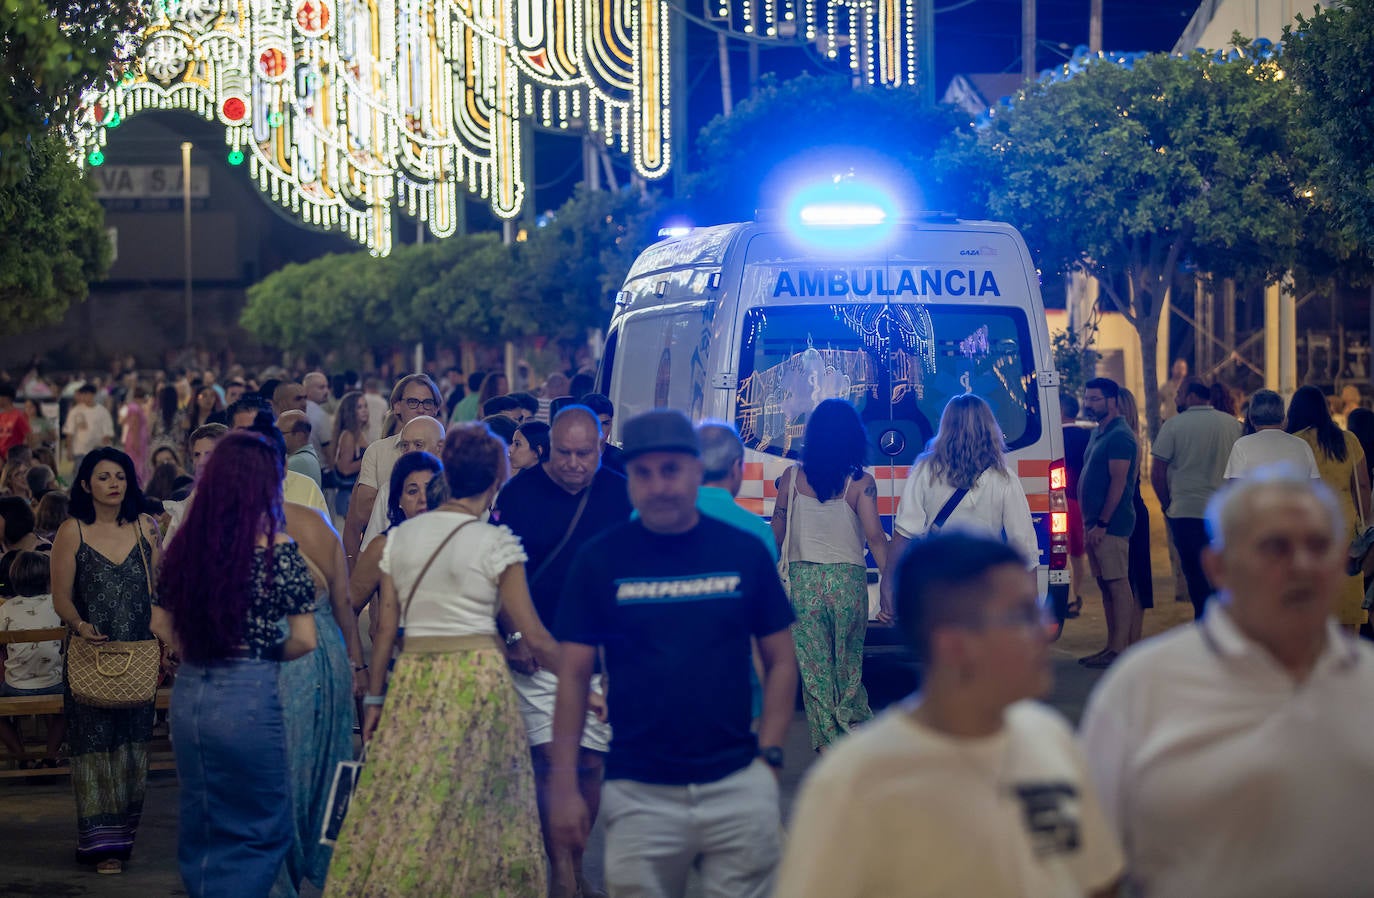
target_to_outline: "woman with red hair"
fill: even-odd
[[[151,626],[161,639],[171,643],[183,661],[174,686],[171,725],[180,789],[178,861],[188,893],[195,898],[266,898],[291,845],[294,827],[284,724],[278,686],[280,664],[315,650],[315,586],[298,546],[285,532],[282,490],[285,468],[284,450],[257,433],[232,431],[217,444],[196,485],[196,497],[167,552]],[[289,633],[283,640],[280,623],[284,617]]]

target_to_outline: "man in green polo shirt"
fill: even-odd
[[[1079,482],[1079,501],[1085,529],[1085,542],[1091,570],[1101,588],[1108,631],[1108,645],[1103,651],[1079,660],[1089,668],[1106,668],[1140,635],[1143,613],[1135,599],[1129,581],[1129,539],[1136,522],[1132,501],[1139,473],[1138,446],[1133,427],[1121,417],[1118,407],[1119,386],[1109,378],[1096,378],[1086,383],[1083,406],[1085,414],[1097,423],[1088,443]]]

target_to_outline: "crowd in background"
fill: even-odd
[[[1328,563],[1367,530],[1374,413],[1357,405],[1333,414],[1326,395],[1306,385],[1289,400],[1261,390],[1237,407],[1228,389],[1182,376],[1167,392],[1174,410],[1148,441],[1134,396],[1105,377],[1062,399],[1074,599],[1062,613],[1076,615],[1087,578],[1095,579],[1107,613],[1107,647],[1079,662],[1115,672],[1090,705],[1085,735],[1101,749],[1084,763],[1063,723],[1026,703],[1049,689],[1046,617],[1031,575],[1041,554],[1027,498],[990,407],[973,393],[954,397],[904,483],[890,538],[878,518],[875,480],[864,471],[866,432],[853,405],[829,399],[809,417],[802,456],[780,476],[771,528],[737,506],[745,451],[734,428],[660,409],[622,423],[622,446],[606,443],[616,411],[586,372],[553,374],[534,390],[513,390],[503,371],[416,373],[384,381],[317,370],[177,369],[147,377],[118,365],[110,379],[0,381],[0,512],[4,519],[0,630],[66,626],[79,641],[158,641],[180,783],[179,865],[190,895],[295,896],[306,881],[344,896],[484,893],[593,898],[581,864],[587,832],[606,802],[607,880],[615,895],[681,895],[694,864],[710,895],[859,895],[863,880],[892,895],[899,864],[864,853],[942,803],[932,771],[952,783],[973,770],[959,802],[1006,839],[1007,864],[975,868],[958,861],[958,827],[923,829],[909,874],[945,868],[964,894],[1108,893],[1122,871],[1204,884],[1213,871],[1133,854],[1128,782],[1109,766],[1149,741],[1121,734],[1151,715],[1138,690],[1156,685],[1133,651],[1153,601],[1146,477],[1164,510],[1183,600],[1192,600],[1204,650],[1173,637],[1174,672],[1263,646],[1290,673],[1342,689],[1374,690],[1368,675],[1341,681],[1337,668],[1366,650],[1320,639],[1325,611],[1292,612],[1293,596],[1330,595],[1338,624],[1353,630],[1370,614],[1358,565],[1341,579]],[[0,741],[22,766],[70,767],[77,807],[77,859],[114,875],[130,861],[143,808],[155,707],[92,708],[65,687],[59,642],[10,646],[0,696],[63,695],[63,713],[49,720],[42,757],[30,757],[14,727],[0,721]],[[869,553],[882,573],[879,622],[896,624],[927,663],[924,693],[874,720],[862,682]],[[817,765],[783,845],[775,779],[798,679]],[[321,843],[333,770],[354,755],[355,724],[373,751],[335,849]],[[1288,562],[1259,546],[1258,526],[1309,527],[1304,548],[1280,551],[1308,565],[1295,588],[1255,572]],[[858,769],[909,802],[866,797]],[[1267,503],[1292,512],[1269,521],[1235,512]],[[1218,715],[1213,695],[1195,703],[1208,720]],[[1142,895],[1175,893],[1137,878]]]

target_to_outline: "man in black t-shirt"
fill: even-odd
[[[542,622],[552,631],[566,576],[580,547],[606,530],[628,520],[631,510],[624,477],[601,467],[601,434],[597,416],[586,407],[573,405],[556,414],[550,432],[550,459],[517,475],[501,491],[496,506],[496,519],[520,537],[526,553],[531,597]],[[509,658],[529,740],[546,845],[551,863],[551,898],[593,895],[582,878],[582,851],[570,854],[552,844],[547,819],[553,708],[557,685],[556,672],[539,669],[517,632],[507,632]],[[610,742],[610,728],[591,714],[585,716],[576,765],[584,798],[594,817],[600,798],[603,758]],[[590,684],[593,690],[601,691],[599,675]]]
[[[700,515],[695,504],[703,473],[696,432],[682,413],[663,409],[629,420],[623,431],[630,498],[640,518],[607,531],[578,552],[560,603],[554,633],[563,644],[552,748],[553,776],[549,817],[555,841],[574,850],[584,845],[592,822],[573,773],[597,650],[604,647],[613,738],[606,766],[606,881],[612,893],[682,898],[689,869],[696,866],[707,898],[765,898],[782,848],[776,772],[783,763],[781,744],[792,715],[798,675],[790,627],[794,616],[765,546],[724,522]],[[764,705],[757,738],[751,730],[751,642],[756,638],[764,669]]]

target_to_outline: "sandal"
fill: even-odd
[[[1065,619],[1074,619],[1079,617],[1083,606],[1083,599],[1079,597],[1068,602],[1066,607],[1065,614]]]
[[[123,871],[123,862],[117,859],[107,859],[98,863],[96,867],[97,874],[108,875],[121,874]]]
[[[1092,669],[1104,669],[1110,666],[1118,657],[1119,653],[1110,650],[1100,655],[1081,662],[1085,668]]]

